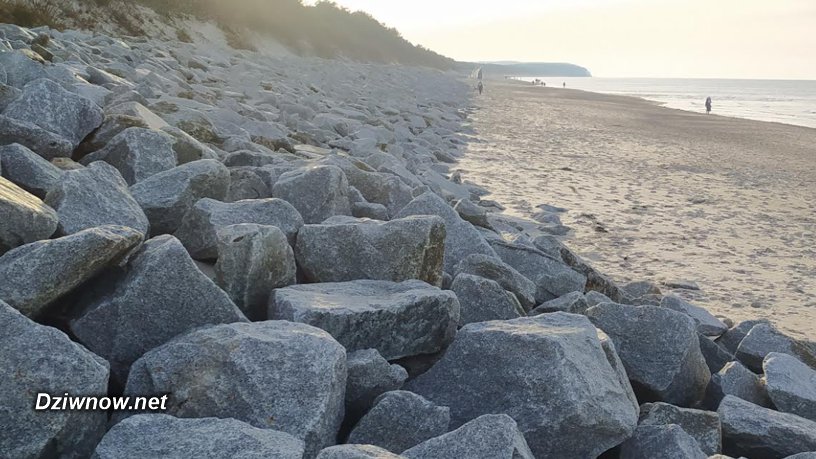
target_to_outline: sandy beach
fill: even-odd
[[[470,143],[459,165],[465,178],[490,189],[491,198],[505,205],[507,215],[541,218],[539,205],[546,204],[567,209],[557,215],[571,230],[564,238],[566,244],[618,281],[650,280],[664,285],[664,293],[671,291],[733,321],[763,317],[796,336],[816,340],[816,129],[671,110],[637,98],[603,95],[568,89],[535,87],[512,81],[487,81],[485,95],[475,98],[472,124],[478,139]],[[695,282],[701,290],[670,289],[676,281]]]

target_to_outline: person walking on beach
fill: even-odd
[[[480,95],[484,92],[483,91],[484,87],[482,82],[480,80],[477,86],[477,89]]]
[[[566,84],[567,83],[563,82],[563,88],[566,88]]]
[[[706,98],[705,105],[707,114],[711,114],[710,113],[712,109],[712,99],[710,96]]]

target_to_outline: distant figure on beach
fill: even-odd
[[[478,85],[477,86],[478,91],[480,95],[483,93],[484,86],[483,85],[482,81],[479,81]]]
[[[566,88],[566,84],[567,83],[563,82],[563,88]]]
[[[706,98],[705,105],[707,114],[711,114],[710,113],[712,109],[712,99],[710,96]]]

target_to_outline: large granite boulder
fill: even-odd
[[[32,123],[8,117],[4,115],[0,115],[0,144],[9,144],[18,143],[30,149],[47,160],[60,157],[70,157],[75,146],[70,140],[52,132],[50,132]],[[6,53],[0,53],[1,56]]]
[[[102,109],[91,100],[68,91],[58,84],[50,80],[44,79],[38,79],[28,83],[24,86],[22,95],[10,103],[3,113],[7,117],[33,124],[70,141],[73,149],[89,134],[95,129],[101,125],[104,117]]]
[[[717,342],[733,354],[735,354],[740,343],[755,325],[763,323],[769,323],[765,318],[760,320],[749,320],[743,321],[732,327],[717,339]]]
[[[396,214],[413,199],[412,188],[404,183],[400,178],[392,174],[375,172],[362,162],[353,162],[348,158],[344,158],[337,155],[331,155],[321,160],[320,164],[333,165],[342,169],[347,178],[349,185],[357,189],[364,197],[366,201],[383,205],[388,209],[388,214],[394,218],[401,218]]]
[[[660,306],[664,307],[686,314],[694,320],[698,332],[706,336],[719,336],[728,330],[728,327],[720,320],[703,308],[692,304],[674,295],[666,295],[661,299]]]
[[[298,234],[295,252],[297,261],[306,279],[311,282],[338,282],[364,279],[387,280],[397,282],[417,278],[432,285],[440,285],[442,276],[442,266],[445,243],[445,224],[439,217],[425,216],[403,218],[386,222],[337,216],[329,219],[318,225],[305,225]]]
[[[511,417],[505,414],[485,414],[444,435],[430,439],[404,452],[402,456],[409,459],[435,459],[439,458],[452,459],[532,459],[536,457],[531,450],[517,424]]]
[[[149,229],[149,222],[141,208],[130,193],[126,183],[117,170],[105,162],[97,162],[81,169],[64,171],[59,180],[46,196],[45,203],[55,209],[59,217],[58,234],[67,235],[98,226],[115,225],[130,227],[146,235]]]
[[[460,303],[460,313],[459,326],[463,326],[469,323],[497,320],[507,320],[524,316],[525,312],[519,301],[515,295],[507,291],[497,282],[483,277],[464,273],[456,275],[449,289],[454,292]]]
[[[725,347],[708,337],[698,332],[698,339],[703,356],[709,369],[712,374],[718,372],[725,365],[729,362],[735,360],[735,356],[728,351]]]
[[[177,164],[175,151],[173,149],[173,138],[167,134],[157,131],[136,127],[131,127],[118,134],[102,149],[86,156],[80,161],[84,166],[96,161],[104,161],[116,168],[128,184],[132,185],[158,173],[174,168]]]
[[[26,191],[42,199],[54,185],[62,173],[59,169],[27,148],[19,144],[0,146],[0,168],[3,176]]]
[[[427,192],[414,199],[397,214],[395,218],[419,215],[434,215],[440,217],[444,220],[446,235],[445,239],[444,268],[445,272],[453,272],[456,265],[471,254],[479,254],[496,257],[495,253],[478,230],[471,224],[462,219],[454,209],[440,197],[432,192]]]
[[[447,433],[450,420],[450,410],[446,407],[439,407],[420,396],[406,391],[394,391],[385,393],[378,398],[371,409],[357,424],[351,432],[347,442],[354,444],[368,444],[378,446],[395,453],[400,453],[427,440]]]
[[[115,272],[97,282],[97,288],[88,292],[82,302],[83,310],[70,324],[71,332],[87,347],[110,362],[112,376],[115,382],[124,385],[130,365],[144,353],[183,333],[204,325],[246,321],[245,317],[224,292],[220,289],[197,268],[178,240],[170,236],[160,236],[146,242],[129,261],[125,269]]]
[[[811,420],[816,421],[816,371],[790,355],[777,353],[770,353],[765,358],[763,365],[766,386],[768,394],[775,407],[780,411],[794,414]]]
[[[734,396],[764,407],[771,407],[771,405],[764,382],[760,377],[748,369],[738,361],[732,361],[723,366],[719,372],[713,374],[705,395],[705,405],[710,409],[717,409],[722,399],[727,395]]]
[[[605,332],[613,341],[640,401],[662,401],[681,406],[689,406],[702,399],[710,378],[710,372],[700,350],[698,337],[693,320],[684,314],[656,306],[634,306],[611,303],[604,303],[589,309],[586,314],[593,324]]]
[[[782,413],[756,405],[736,397],[728,395],[721,401],[718,411],[722,425],[724,453],[737,457],[742,455],[748,457],[781,458],[798,453],[816,451],[816,422],[792,414]]]
[[[632,437],[622,444],[620,450],[620,459],[652,459],[656,458],[667,459],[705,459],[709,456],[703,451],[693,437],[676,424],[666,425],[640,425]]]
[[[237,202],[242,200],[263,199],[272,197],[271,192],[269,188],[264,181],[255,171],[255,167],[233,167],[229,169],[230,177],[230,181],[227,193],[224,202]]]
[[[317,459],[404,459],[404,456],[394,454],[384,449],[371,445],[359,445],[345,444],[332,446],[324,449],[317,455]]]
[[[577,314],[583,314],[590,307],[587,302],[585,294],[579,291],[574,291],[552,300],[547,301],[539,305],[533,310],[529,312],[529,315],[535,315],[552,312],[565,312]]]
[[[675,424],[679,426],[699,444],[700,449],[707,455],[712,455],[720,453],[722,448],[721,433],[721,426],[718,413],[709,411],[677,407],[666,403],[659,402],[657,403],[648,403],[641,406],[639,425],[668,425]]]
[[[267,307],[271,292],[275,289],[295,284],[296,278],[296,265],[293,251],[284,233],[278,227],[252,224],[240,224],[222,227],[217,230],[218,250],[218,259],[214,267],[216,275],[215,281],[230,297],[241,310],[252,320],[265,320],[267,316]]]
[[[511,266],[534,283],[536,287],[535,295],[536,303],[539,304],[562,296],[575,291],[583,292],[587,284],[587,277],[573,269],[562,261],[538,249],[519,244],[496,240],[491,240],[491,246],[498,256],[506,263]]]
[[[50,237],[56,231],[58,224],[58,215],[52,208],[45,204],[37,197],[27,192],[5,178],[0,177],[0,236],[0,254],[18,246]]]
[[[391,364],[374,349],[369,349],[347,353],[347,366],[348,376],[345,397],[345,421],[353,425],[372,405],[374,401],[383,393],[400,389],[408,376],[407,371],[399,365]]]
[[[194,458],[207,459],[239,458],[252,459],[302,459],[304,451],[304,442],[290,435],[276,430],[258,428],[234,419],[203,418],[197,419],[185,419],[163,414],[143,414],[130,417],[118,423],[111,428],[96,448],[93,459],[118,459],[141,458],[182,459]]]
[[[68,392],[71,396],[104,396],[107,392],[109,370],[106,362],[83,347],[73,342],[59,330],[34,323],[0,299],[0,369],[0,427],[0,453],[7,458],[35,458],[54,457],[80,459],[88,457],[106,431],[107,413],[101,410],[54,410],[34,411],[35,406],[49,407],[58,400],[37,394],[60,396]]]
[[[133,365],[125,391],[125,395],[168,394],[167,414],[184,418],[212,417],[233,418],[263,429],[274,429],[288,433],[305,442],[305,457],[313,457],[323,448],[336,443],[336,436],[342,420],[346,374],[346,353],[342,346],[323,331],[307,325],[282,321],[227,324],[193,331],[147,353]]]
[[[480,254],[474,254],[468,256],[456,265],[453,272],[454,277],[460,274],[469,274],[496,281],[501,287],[515,295],[525,311],[533,308],[536,303],[535,293],[536,287],[534,283],[498,258]]]
[[[748,368],[758,373],[762,372],[762,364],[766,356],[773,352],[786,354],[794,356],[811,367],[816,369],[816,351],[810,349],[802,343],[784,334],[768,323],[759,323],[753,327],[743,339],[737,348],[735,355]]]
[[[506,413],[514,418],[536,457],[594,457],[625,440],[635,429],[638,407],[627,381],[623,377],[613,346],[602,344],[596,328],[583,316],[561,313],[554,313],[534,317],[469,324],[462,328],[440,361],[429,370],[407,384],[406,389],[421,395],[438,405],[451,408],[451,427],[457,427],[480,415],[490,413]]]
[[[298,169],[282,174],[276,182],[272,190],[272,196],[283,199],[292,204],[300,213],[306,224],[320,223],[332,216],[339,215],[352,216],[351,210],[349,185],[345,175],[341,169],[335,166],[326,165]]]
[[[73,290],[99,273],[102,269],[116,264],[132,249],[142,241],[142,235],[131,228],[112,226],[105,226],[82,231],[72,235],[53,240],[39,241],[19,247],[0,257],[0,298],[29,317],[37,317],[54,301]]]
[[[232,203],[220,202],[214,199],[205,198],[198,201],[184,217],[175,235],[183,244],[193,258],[198,259],[217,259],[217,228],[238,224],[247,223],[262,225],[276,226],[286,235],[290,245],[294,245],[296,236],[303,225],[303,220],[295,208],[285,201],[275,198],[239,201]]]
[[[191,162],[151,176],[130,187],[130,191],[137,203],[141,206],[149,221],[152,234],[170,234],[177,230],[187,212],[201,199],[206,198],[221,200],[225,198],[229,186],[230,174],[226,167],[216,160],[204,159]]]
[[[369,280],[357,280],[346,282],[296,285],[275,290],[269,305],[269,318],[305,323],[327,331],[350,352],[366,349],[376,349],[385,359],[392,360],[420,354],[431,354],[444,349],[454,337],[459,319],[460,307],[456,297],[451,291],[444,291],[418,280],[412,280],[400,282]]]

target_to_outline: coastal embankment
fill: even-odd
[[[669,285],[694,281],[702,290],[672,289],[676,293],[723,316],[738,320],[765,316],[786,331],[813,339],[816,335],[816,129],[702,114],[664,108],[642,99],[557,88],[541,88],[514,81],[489,81],[484,95],[476,99],[472,122],[480,141],[470,143],[459,165],[466,177],[489,188],[494,199],[506,205],[508,214],[550,221],[556,216],[572,230],[565,237],[569,246],[620,282],[645,278]],[[562,213],[541,211],[541,203],[568,209]]]

